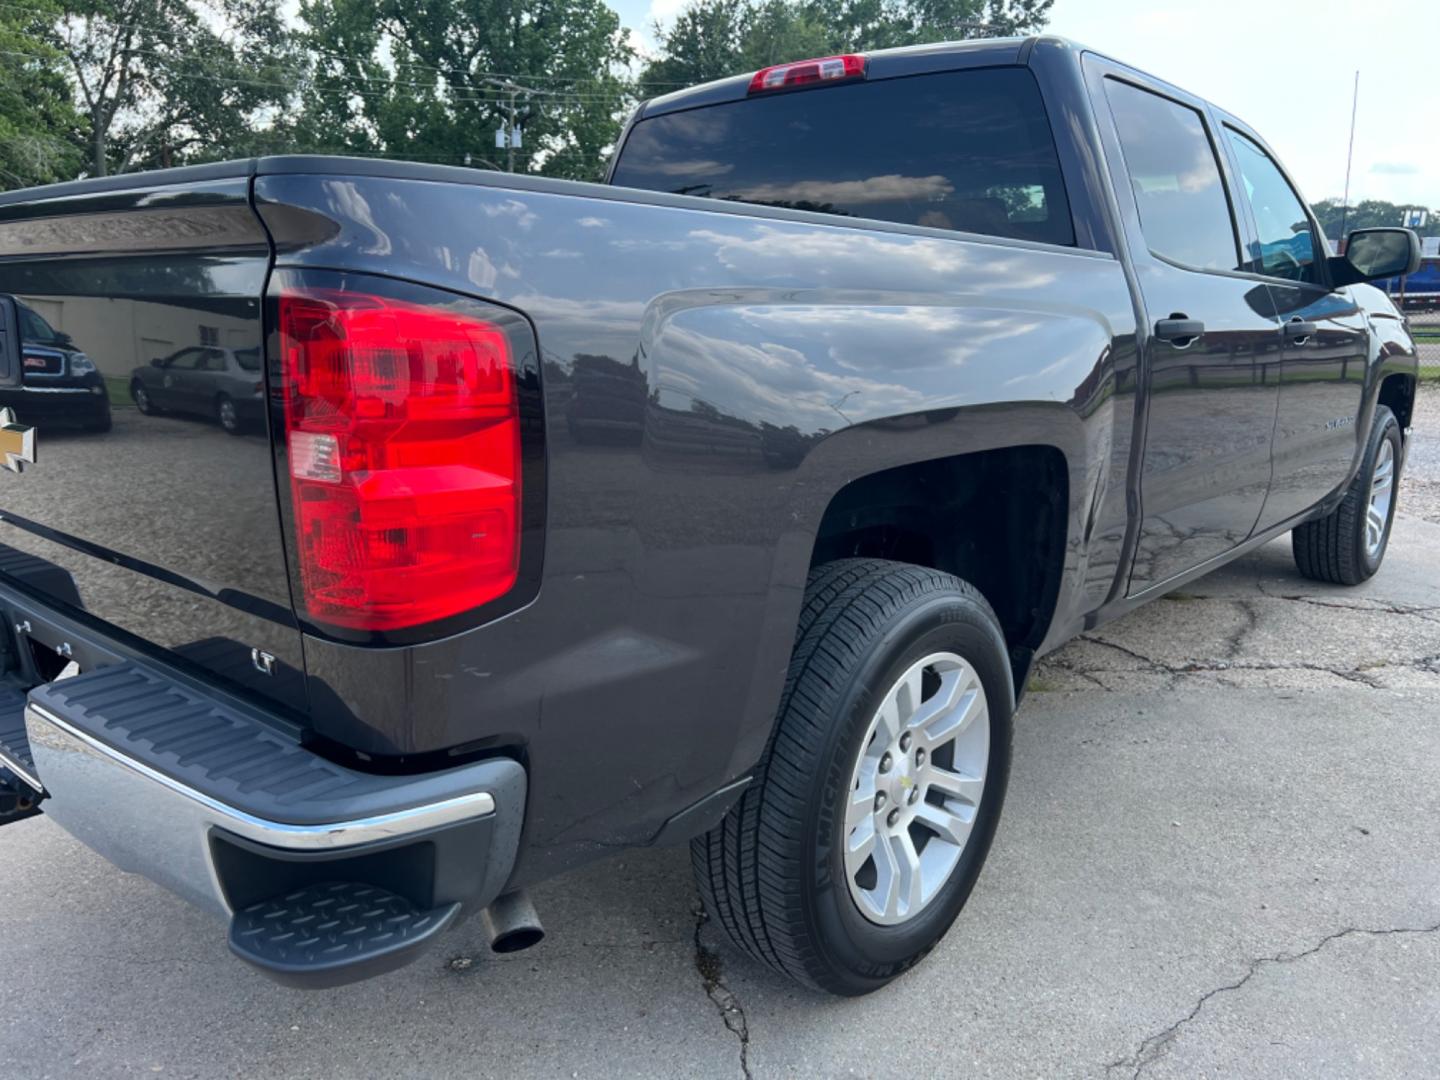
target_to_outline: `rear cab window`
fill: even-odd
[[[613,185],[1073,246],[1075,235],[1055,146],[1038,86],[1027,68],[998,67],[960,70],[781,92],[655,116],[635,123],[621,151],[611,181]]]

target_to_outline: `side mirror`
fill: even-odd
[[[1391,278],[1416,272],[1421,264],[1422,250],[1418,236],[1412,230],[1400,228],[1371,228],[1352,231],[1347,238],[1345,254],[1330,259],[1332,279],[1338,285]]]
[[[150,365],[154,367],[158,368],[162,367],[164,362],[162,358],[152,358]]]

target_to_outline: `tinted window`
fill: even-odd
[[[1029,72],[1016,67],[952,72],[800,90],[658,116],[636,124],[625,144],[611,182],[616,185],[1072,245],[1074,236],[1053,140],[1037,86]]]
[[[17,305],[20,322],[21,338],[34,343],[59,344],[60,337],[44,318],[23,303]]]
[[[236,349],[234,356],[240,368],[245,371],[256,372],[260,371],[259,352],[258,348]]]
[[[1240,267],[1231,212],[1217,160],[1198,111],[1116,80],[1107,80],[1107,92],[1122,147],[1125,166],[1134,192],[1146,244],[1152,252],[1190,267],[1231,270]]]
[[[1253,140],[1227,127],[1227,134],[1235,150],[1243,186],[1255,220],[1259,240],[1258,251],[1252,253],[1256,269],[1266,274],[1296,281],[1317,282],[1314,234],[1303,204],[1270,157]]]

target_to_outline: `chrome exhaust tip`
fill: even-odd
[[[487,934],[492,951],[501,954],[517,952],[538,944],[546,934],[527,892],[522,890],[500,896],[481,913],[482,923]]]

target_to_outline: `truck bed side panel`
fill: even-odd
[[[1069,626],[1101,604],[1114,582],[1126,522],[1124,480],[1133,414],[1133,306],[1119,265],[1108,256],[740,212],[714,204],[577,185],[426,181],[378,176],[269,175],[261,162],[256,205],[277,243],[277,266],[336,267],[408,278],[511,305],[534,321],[543,359],[549,496],[543,582],[534,603],[478,630],[418,648],[377,653],[306,637],[315,725],[342,742],[388,753],[500,742],[524,745],[532,766],[528,874],[548,872],[613,843],[642,843],[669,815],[748,769],[760,755],[778,701],[816,530],[830,498],[856,476],[915,461],[995,447],[1041,444],[1059,447],[1071,464],[1067,584],[1055,622]]]

